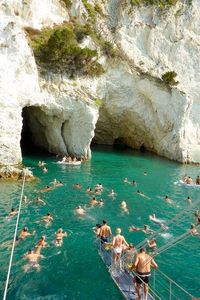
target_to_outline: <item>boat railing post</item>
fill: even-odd
[[[156,299],[155,295],[156,297],[156,289],[155,291],[156,287],[156,272],[154,268],[153,273],[153,299]]]
[[[169,281],[169,300],[173,299],[172,298],[172,283],[173,282]]]

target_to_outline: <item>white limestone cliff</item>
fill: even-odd
[[[0,0],[0,6],[0,158],[0,164],[16,164],[22,160],[20,143],[22,128],[22,111],[25,107],[27,118],[35,143],[52,153],[70,153],[79,156],[90,157],[90,144],[94,136],[95,129],[95,142],[111,145],[118,141],[137,149],[143,146],[149,150],[169,158],[183,162],[200,162],[200,72],[200,46],[199,42],[200,30],[200,0],[195,0],[189,5],[181,1],[167,11],[160,11],[152,7],[131,7],[129,1],[112,0],[104,1],[87,1],[93,4],[98,2],[108,17],[98,17],[97,29],[103,37],[118,47],[121,59],[109,60],[102,56],[100,60],[106,68],[106,73],[99,78],[78,78],[70,81],[67,77],[61,78],[50,74],[48,78],[38,74],[37,67],[23,27],[37,29],[70,20],[70,15],[74,16],[83,21],[87,12],[81,0],[74,0],[70,12],[67,12],[58,0],[47,0],[43,1],[35,0]],[[166,71],[175,71],[179,82],[177,86],[170,89],[154,78],[160,78]],[[93,104],[96,98],[104,99],[104,103],[100,110]]]

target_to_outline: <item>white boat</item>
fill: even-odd
[[[81,163],[81,161],[74,161],[70,162],[64,161],[58,161],[57,164],[70,165],[80,165]]]
[[[194,183],[190,184],[188,184],[182,180],[180,180],[173,183],[176,185],[181,185],[185,186],[189,188],[200,188],[200,185]]]

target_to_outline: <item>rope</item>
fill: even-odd
[[[25,171],[24,174],[21,193],[19,205],[18,210],[17,219],[15,229],[13,241],[11,253],[9,264],[7,275],[7,277],[4,291],[3,300],[6,300],[7,292],[9,281],[11,269],[13,257],[15,245],[17,234],[19,220],[21,209],[22,200],[23,196],[25,181]]]

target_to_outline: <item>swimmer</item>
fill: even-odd
[[[63,232],[63,229],[61,228],[55,233],[55,237],[54,244],[57,246],[62,246],[63,242],[63,237],[67,237],[67,232]]]
[[[43,193],[47,192],[51,190],[52,190],[50,186],[46,186],[45,188],[38,191],[38,192]]]
[[[151,234],[155,232],[149,227],[151,226],[146,225],[145,224],[143,228],[138,227],[131,225],[133,226],[130,226],[128,230],[130,231],[128,232],[140,231],[146,234]]]
[[[86,191],[87,193],[91,193],[92,192],[92,188],[88,186]]]
[[[145,198],[149,199],[151,198],[142,193],[141,193],[138,189],[136,193],[141,196]]]
[[[166,194],[165,199],[165,201],[171,204],[172,203],[172,199],[170,199]]]
[[[77,206],[75,210],[77,215],[81,216],[85,215],[85,211],[80,205],[78,206]]]
[[[100,199],[98,205],[99,203],[100,208],[101,207],[105,204],[104,203],[102,199]]]
[[[54,179],[52,183],[51,181],[49,185],[52,185],[54,189],[56,187],[57,183],[58,183],[56,179]]]
[[[133,225],[131,225],[128,229],[129,232],[139,231],[143,231],[143,228],[137,227]]]
[[[22,199],[23,203],[27,204],[29,201],[26,195],[24,195]]]
[[[94,234],[95,232],[96,237],[100,237],[101,224],[96,224],[95,228],[94,226],[93,229]]]
[[[38,164],[39,167],[42,167],[46,165],[47,164],[43,161],[39,161]]]
[[[7,219],[11,219],[13,217],[18,214],[18,212],[15,208],[11,208],[11,210],[7,217]]]
[[[148,246],[148,247],[154,251],[158,249],[157,248],[156,239],[155,238],[150,241],[147,239],[146,238],[146,242]]]
[[[120,205],[120,208],[126,213],[130,212],[128,210],[128,209],[127,205],[125,201],[122,201]]]
[[[185,181],[185,183],[189,185],[193,183],[193,181],[191,177],[189,176],[188,176]]]
[[[28,228],[26,227],[24,227],[22,231],[21,231],[19,235],[16,239],[16,243],[17,242],[24,240],[26,237],[31,236],[35,234],[35,229],[32,233],[28,232]]]
[[[50,213],[47,213],[47,215],[42,217],[42,221],[46,223],[49,223],[53,221],[53,218]]]
[[[187,201],[190,205],[192,202],[192,201],[191,197],[188,196],[187,199]]]
[[[113,189],[112,189],[110,194],[109,195],[109,196],[114,198],[117,194],[115,193]]]
[[[35,253],[32,249],[28,251],[29,252],[25,254],[24,257],[26,259],[29,261],[28,265],[24,266],[23,269],[26,273],[30,268],[34,268],[37,270],[35,271],[40,271],[40,266],[38,262],[39,258],[40,258],[44,257],[40,254],[39,253]]]
[[[64,186],[63,182],[61,181],[59,181],[56,185],[56,187],[59,187]]]
[[[160,227],[164,227],[164,225],[161,220],[157,219],[155,214],[152,215],[151,216],[150,214],[149,219],[156,224],[162,226]]]
[[[47,171],[49,170],[45,167],[41,170],[45,173],[49,172]]]
[[[36,244],[34,250],[34,252],[38,254],[39,252],[39,255],[42,249],[43,248],[47,247],[46,238],[44,234]]]
[[[137,186],[137,183],[134,179],[131,184],[134,186]]]
[[[200,234],[199,233],[194,224],[191,224],[191,225],[190,231],[191,235],[195,236]]]
[[[143,174],[145,176],[147,176],[147,172],[145,170]]]
[[[95,196],[94,196],[90,202],[90,206],[94,206],[98,204],[98,202]]]
[[[129,183],[128,178],[124,178],[124,182],[123,180],[124,183]]]
[[[39,197],[41,196],[37,196],[36,198],[36,202],[37,204],[46,205],[45,201],[44,201]]]
[[[82,186],[78,183],[77,183],[72,186],[76,189],[81,189]]]

